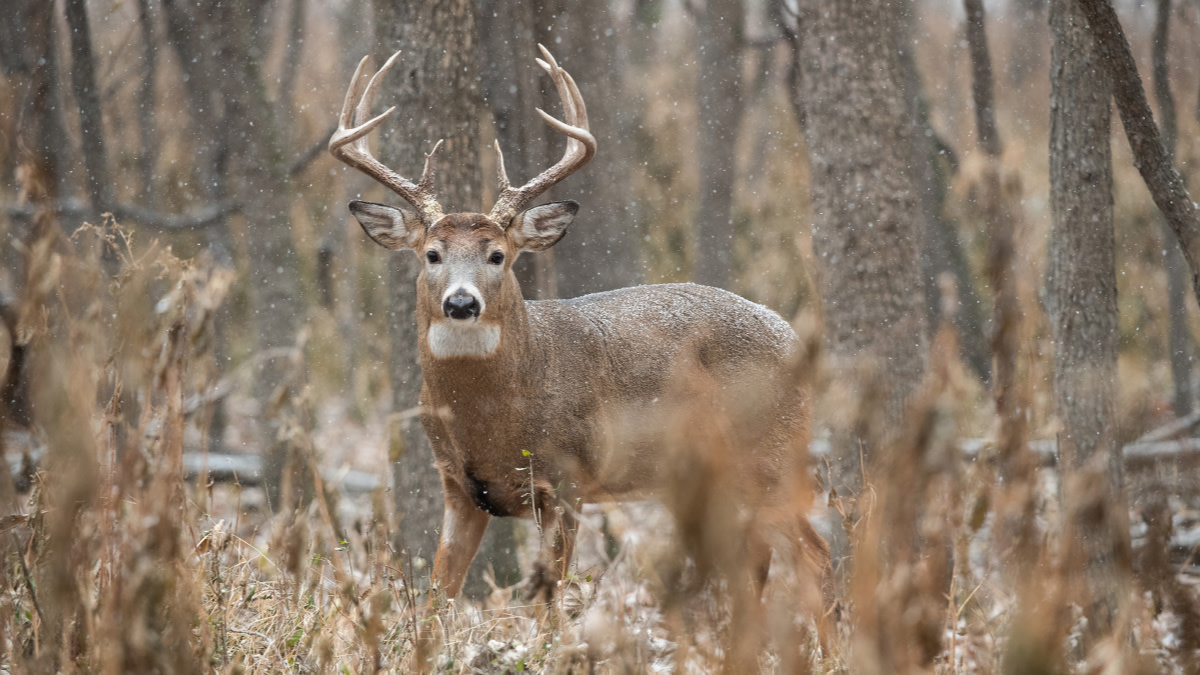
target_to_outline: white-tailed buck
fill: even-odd
[[[724,491],[734,496],[738,536],[730,540],[762,589],[774,547],[789,541],[799,562],[815,577],[827,582],[828,550],[803,513],[809,416],[805,392],[796,375],[800,347],[794,330],[774,312],[723,290],[690,284],[636,286],[567,300],[525,301],[511,266],[521,253],[543,251],[559,241],[579,208],[573,201],[526,207],[542,193],[586,164],[597,152],[582,98],[572,77],[542,47],[541,67],[552,77],[563,102],[565,123],[538,110],[547,123],[567,137],[566,153],[556,164],[518,189],[510,185],[499,155],[500,194],[490,213],[444,213],[434,196],[432,166],[440,143],[428,154],[420,181],[414,183],[386,167],[371,155],[365,137],[393,111],[369,117],[378,86],[398,54],[368,79],[364,57],[350,85],[330,148],[335,157],[389,187],[416,211],[354,200],[348,206],[371,239],[390,250],[413,250],[424,262],[417,283],[417,319],[422,373],[421,420],[431,442],[445,491],[445,512],[433,575],[448,596],[456,597],[491,516],[534,518],[542,529],[546,559],[534,576],[547,583],[563,578],[572,556],[579,503],[671,495],[673,483],[699,466],[718,467]],[[718,439],[695,438],[693,421],[713,430]],[[704,504],[709,495],[691,493],[683,502]]]

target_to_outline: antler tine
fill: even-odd
[[[594,157],[598,144],[589,129],[585,104],[576,84],[567,71],[561,68],[547,49],[539,44],[539,48],[545,59],[537,59],[538,64],[552,77],[562,101],[566,122],[557,119],[541,109],[536,110],[549,126],[568,137],[567,147],[561,160],[518,189],[509,186],[503,162],[503,156],[497,142],[501,192],[489,216],[493,220],[505,227],[509,225],[516,214],[529,203],[547,190],[579,169]]]
[[[506,171],[503,153],[498,139],[496,139],[494,145],[497,155],[497,159],[498,181],[501,192],[508,190],[511,186]]]
[[[358,65],[344,99],[337,129],[329,141],[329,149],[332,155],[344,163],[362,172],[389,188],[417,209],[423,222],[428,226],[442,217],[443,212],[433,193],[434,171],[432,161],[441,144],[441,140],[427,156],[420,183],[414,183],[381,163],[371,154],[365,137],[394,111],[394,106],[381,114],[364,122],[359,121],[369,115],[380,84],[399,56],[398,52],[390,57],[385,64],[364,83],[368,56],[363,58]]]

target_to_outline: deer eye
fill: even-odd
[[[425,256],[428,262],[432,264],[437,264],[441,262],[441,258],[437,251],[430,250],[426,252]]]
[[[495,265],[499,265],[503,263],[505,257],[503,252],[499,251],[494,251],[490,256],[488,260],[489,263]]]

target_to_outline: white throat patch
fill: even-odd
[[[497,348],[500,342],[501,330],[499,325],[486,324],[478,321],[465,322],[454,320],[442,320],[432,324],[428,331],[428,345],[433,355],[437,358],[466,357],[481,357],[491,355]]]

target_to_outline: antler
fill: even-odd
[[[509,183],[504,164],[503,154],[498,141],[495,146],[497,151],[500,194],[488,217],[506,229],[516,214],[530,202],[586,164],[595,154],[598,145],[589,130],[585,104],[577,86],[570,74],[559,66],[551,54],[543,45],[539,44],[539,48],[545,59],[537,59],[538,63],[553,79],[563,103],[565,123],[551,116],[541,109],[536,110],[549,125],[568,137],[567,147],[560,161],[518,189],[512,188]]]
[[[337,129],[329,141],[329,149],[332,155],[344,163],[362,172],[389,188],[416,208],[423,223],[428,227],[443,216],[442,208],[436,200],[433,190],[434,173],[433,160],[442,143],[440,139],[427,156],[420,181],[416,184],[384,165],[371,154],[365,137],[395,110],[394,106],[378,116],[364,122],[360,121],[369,115],[380,82],[401,53],[397,52],[368,80],[364,89],[365,69],[370,56],[364,56],[357,67],[345,97]]]

